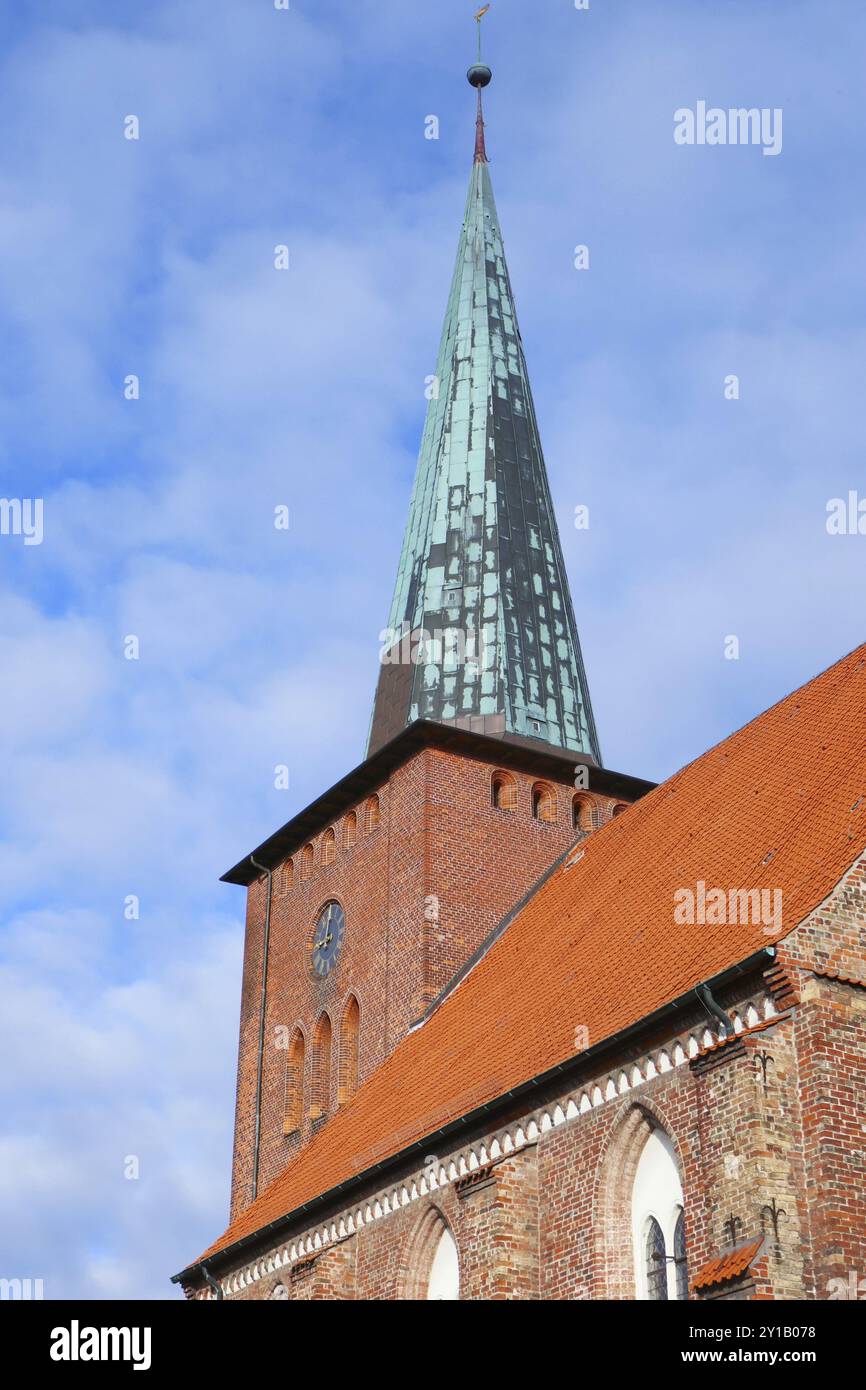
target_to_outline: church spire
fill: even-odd
[[[480,61],[480,26],[478,59],[466,76],[478,93],[475,152],[457,258],[428,407],[389,625],[383,637],[382,661],[367,751],[371,754],[416,719],[433,720],[500,737],[530,739],[601,760],[564,563],[550,493],[487,160],[481,92],[491,81],[491,69]]]

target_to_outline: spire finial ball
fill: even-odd
[[[492,78],[492,70],[487,66],[480,63],[476,63],[471,66],[467,73],[467,79],[472,86],[480,89],[488,86]]]

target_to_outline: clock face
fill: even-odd
[[[314,972],[323,978],[328,975],[335,965],[341,949],[345,927],[345,919],[342,907],[334,900],[325,905],[318,919],[314,935],[312,954],[312,963]]]

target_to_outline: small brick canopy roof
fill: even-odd
[[[825,898],[866,847],[866,644],[697,759],[584,841],[581,856],[566,856],[467,975],[420,1026],[410,1033],[287,1168],[200,1258],[208,1259],[303,1208],[331,1190],[424,1141],[468,1113],[576,1056],[575,1029],[586,1029],[593,1047],[785,936]],[[674,922],[675,892],[699,883],[724,889],[780,889],[784,898],[782,932],[771,938],[760,925],[685,925]],[[182,1277],[198,1277],[193,1266]]]
[[[712,1259],[702,1266],[692,1283],[693,1290],[697,1291],[706,1289],[741,1277],[748,1272],[750,1266],[758,1254],[763,1243],[763,1236],[745,1245]]]

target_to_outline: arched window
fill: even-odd
[[[421,1214],[410,1238],[403,1262],[405,1271],[401,1283],[401,1297],[410,1300],[451,1300],[460,1298],[460,1279],[459,1256],[453,1235],[440,1209],[432,1202]]]
[[[286,1056],[283,1133],[287,1135],[299,1131],[303,1124],[305,1069],[305,1047],[303,1034],[298,1027],[293,1033]]]
[[[351,848],[355,844],[357,837],[357,816],[355,812],[350,812],[346,817],[344,823],[344,844],[345,848]]]
[[[311,876],[314,866],[314,848],[312,844],[308,844],[303,849],[301,861],[301,876],[304,881]]]
[[[434,1251],[427,1288],[427,1299],[436,1301],[457,1300],[460,1296],[459,1258],[455,1241],[449,1228],[443,1223],[442,1231]]]
[[[515,778],[506,772],[494,772],[491,782],[491,796],[492,804],[495,808],[506,811],[514,811],[517,807],[517,784]]]
[[[532,813],[534,818],[545,823],[553,823],[556,819],[556,798],[554,790],[549,784],[539,783],[532,788]]]
[[[353,995],[348,999],[343,1013],[340,1030],[339,1074],[338,1081],[338,1103],[343,1104],[356,1092],[358,1081],[360,1018],[359,1004]]]
[[[368,800],[366,804],[366,826],[367,832],[371,832],[379,826],[381,817],[380,802],[378,795],[373,794]]]
[[[313,1041],[312,1076],[312,1101],[310,1111],[311,1119],[317,1119],[328,1113],[330,1104],[331,1082],[331,1053],[332,1033],[331,1022],[327,1013],[323,1013],[320,1017],[315,1030]]]
[[[588,797],[578,794],[573,797],[572,806],[572,824],[574,829],[583,832],[589,832],[593,829],[592,816],[592,803]]]
[[[615,817],[621,814],[628,809],[627,803],[619,803],[614,806],[611,816]]]
[[[650,1134],[640,1154],[635,1171],[632,1194],[632,1228],[635,1257],[635,1284],[638,1298],[661,1301],[688,1297],[688,1283],[683,1212],[684,1202],[678,1160],[672,1143],[662,1129],[656,1128]]]
[[[336,851],[336,837],[334,829],[330,828],[325,833],[322,839],[322,848],[321,861],[323,865],[328,865],[334,862]]]
[[[293,869],[293,861],[289,859],[277,869],[274,875],[273,893],[275,898],[283,898],[292,887]]]
[[[658,1222],[654,1217],[649,1217],[645,1237],[645,1274],[648,1299],[654,1301],[667,1301],[668,1296],[667,1283],[667,1264],[664,1235]]]

